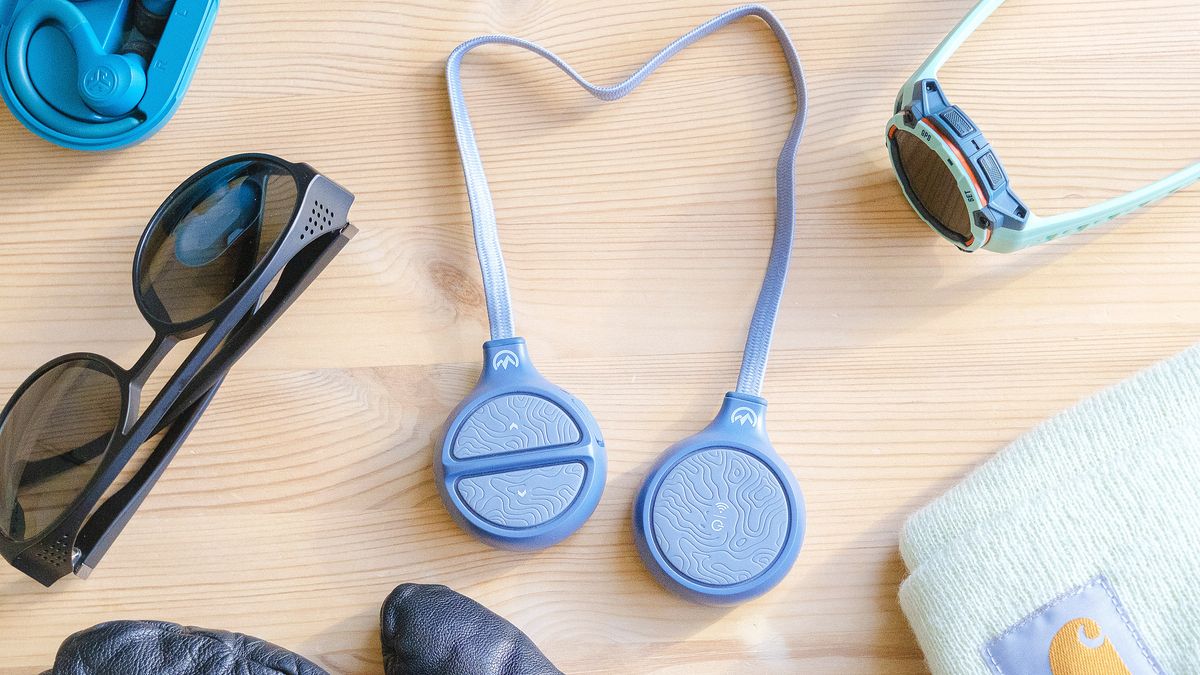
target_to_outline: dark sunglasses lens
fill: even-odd
[[[208,315],[245,280],[271,249],[295,216],[298,191],[297,180],[286,167],[264,160],[250,160],[222,166],[194,179],[189,187],[173,196],[161,211],[161,216],[146,237],[136,272],[137,285],[143,309],[155,319],[168,324],[186,323]]]
[[[88,359],[80,359],[57,365],[43,374],[20,393],[0,426],[0,531],[10,539],[20,541],[38,536],[64,514],[80,495],[97,470],[109,442],[120,425],[122,410],[122,391],[116,376],[106,363]]]
[[[970,215],[955,178],[942,158],[919,138],[911,133],[898,130],[895,135],[895,147],[901,168],[912,195],[939,225],[967,239],[972,236]]]

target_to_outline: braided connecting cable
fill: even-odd
[[[462,60],[468,52],[483,45],[498,44],[518,47],[537,54],[557,67],[594,97],[604,101],[615,101],[627,95],[661,65],[683,49],[731,23],[749,16],[758,17],[768,25],[781,45],[792,77],[796,99],[796,113],[778,160],[776,176],[776,226],[768,265],[749,331],[737,388],[737,392],[757,396],[761,391],[774,328],[789,266],[795,226],[795,161],[807,116],[807,94],[803,70],[797,51],[781,22],[767,9],[759,5],[747,5],[726,12],[699,26],[665,47],[627,79],[613,86],[597,86],[588,81],[557,55],[531,42],[507,35],[482,36],[461,44],[449,55],[446,70],[450,102],[471,210],[476,246],[482,273],[492,340],[514,337],[510,292],[500,246],[494,207],[462,88],[461,75]]]

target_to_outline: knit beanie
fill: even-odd
[[[901,552],[910,574],[900,590],[900,602],[934,673],[994,675],[1129,675],[1200,672],[1200,350],[1198,346],[1083,402],[1022,437],[908,521],[901,536]]]

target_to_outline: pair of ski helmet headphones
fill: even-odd
[[[451,515],[464,529],[494,546],[521,550],[538,549],[561,541],[579,528],[597,508],[605,482],[607,462],[605,442],[596,421],[581,401],[544,378],[531,364],[526,342],[514,332],[506,273],[500,249],[494,209],[462,89],[460,73],[463,56],[480,45],[501,44],[525,49],[545,58],[599,100],[622,99],[664,62],[692,43],[743,17],[755,16],[767,23],[784,50],[796,94],[797,112],[778,161],[776,229],[767,270],[749,332],[737,389],[727,394],[715,419],[704,430],[670,447],[652,469],[637,498],[633,517],[638,551],[654,577],[667,588],[691,600],[711,604],[731,604],[761,595],[781,581],[796,561],[804,534],[805,510],[796,479],[771,444],[765,429],[766,401],[759,396],[775,322],[790,259],[795,221],[795,159],[806,118],[806,88],[800,60],[781,22],[764,7],[750,5],[721,14],[668,45],[627,80],[612,87],[593,86],[555,54],[535,44],[509,36],[485,36],[462,44],[448,57],[447,76],[452,113],[466,181],[492,336],[484,345],[483,373],[473,391],[452,413],[434,463],[437,488]]]
[[[7,0],[0,0],[0,38],[4,62],[0,72],[0,92],[15,116],[35,134],[65,147],[84,150],[105,150],[127,146],[147,138],[167,122],[181,102],[208,37],[217,12],[218,0]]]

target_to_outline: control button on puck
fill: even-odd
[[[571,463],[462,478],[456,484],[457,493],[474,513],[497,526],[509,528],[526,528],[538,526],[553,519],[566,510],[576,499],[582,486],[586,471],[582,463]]]
[[[471,459],[513,452],[570,445],[581,441],[581,431],[565,410],[543,397],[525,394],[512,394],[491,399],[482,405],[462,423],[450,452],[455,459]]]

